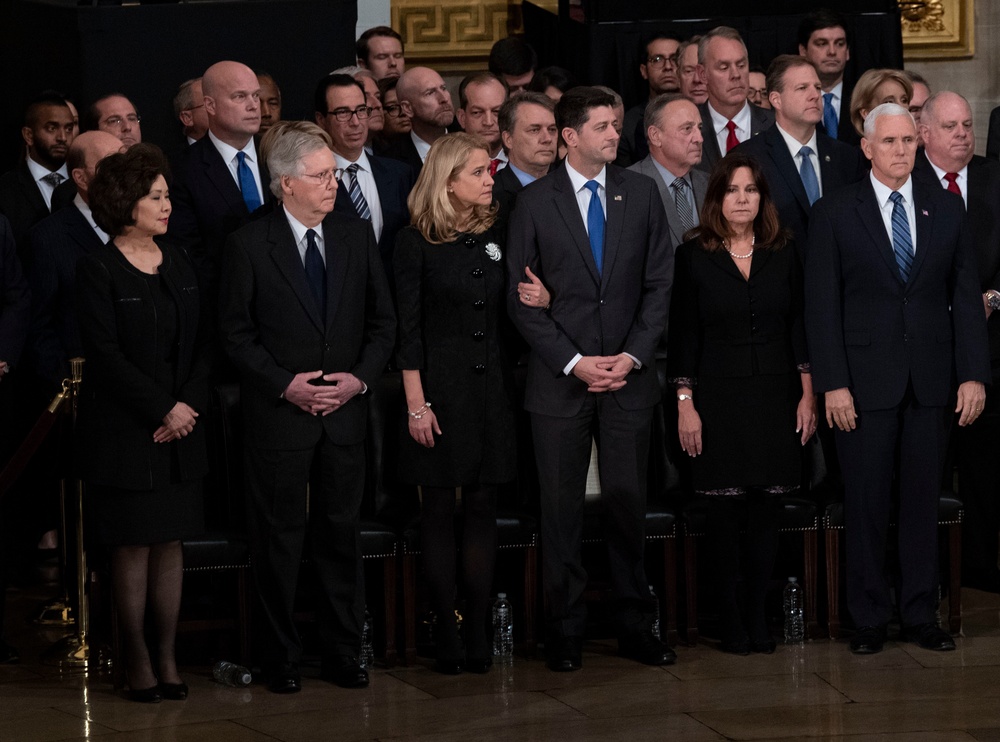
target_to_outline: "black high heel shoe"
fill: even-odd
[[[173,683],[159,682],[158,689],[163,699],[170,700],[186,700],[189,693],[189,688],[187,684],[183,682],[179,683]]]
[[[151,687],[143,689],[130,689],[125,693],[128,700],[139,703],[145,703],[149,704],[160,703],[163,699],[159,685],[155,685]]]

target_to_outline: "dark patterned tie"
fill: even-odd
[[[316,233],[312,228],[306,231],[307,245],[304,264],[307,280],[321,310],[321,314],[325,319],[326,313],[326,269],[316,241]]]
[[[348,193],[356,212],[360,218],[371,221],[372,218],[370,209],[366,200],[361,190],[358,178],[359,165],[356,163],[347,166],[347,171],[351,177],[351,181]]]
[[[958,173],[950,172],[945,174],[944,178],[947,182],[946,190],[961,196],[961,191],[957,183]]]
[[[61,174],[57,172],[51,172],[41,178],[41,180],[48,184],[54,189],[58,187],[66,178]]]
[[[902,195],[894,191],[890,196],[893,206],[891,217],[892,236],[893,248],[900,275],[904,283],[907,283],[913,260],[913,249],[907,212],[902,202]]]
[[[678,177],[673,181],[671,185],[674,190],[675,207],[682,226],[682,233],[685,233],[692,229],[696,226],[694,214],[694,209],[693,200],[687,182],[682,178]]]

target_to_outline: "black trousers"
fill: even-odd
[[[959,495],[965,510],[962,525],[962,567],[966,574],[986,579],[998,574],[998,551],[1000,547],[1000,398],[1000,387],[995,383],[987,395],[984,413],[971,425],[962,428],[955,426],[955,446],[959,485]]]
[[[271,450],[247,447],[245,457],[248,499],[248,525],[252,562],[261,619],[256,628],[258,660],[265,666],[300,661],[303,648],[293,620],[293,606],[303,554],[308,554],[320,582],[319,631],[324,659],[339,655],[358,656],[365,603],[359,527],[359,517],[365,482],[365,445],[337,446],[324,434],[316,447],[303,450]]]
[[[548,631],[563,636],[584,637],[586,625],[586,608],[582,597],[588,580],[582,561],[582,533],[586,483],[592,440],[597,442],[604,519],[612,585],[618,604],[616,620],[620,637],[650,627],[654,606],[644,568],[646,496],[652,409],[623,410],[610,394],[590,394],[580,412],[572,417],[563,418],[532,413],[532,425],[541,494],[541,541],[543,560],[543,588]]]
[[[934,621],[937,595],[938,575],[937,569],[938,541],[937,517],[940,489],[944,429],[942,408],[920,406],[909,389],[900,405],[892,410],[860,410],[856,430],[845,433],[837,430],[836,440],[845,486],[845,519],[847,603],[856,626],[878,626],[888,624],[892,610],[884,568],[888,526],[890,518],[894,473],[899,484],[898,546],[901,574],[899,603],[902,625],[911,626]]]

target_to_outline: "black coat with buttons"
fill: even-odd
[[[399,325],[398,365],[402,370],[420,370],[425,399],[431,403],[442,432],[431,449],[423,448],[410,437],[405,409],[400,411],[401,438],[400,477],[416,484],[439,487],[501,483],[515,479],[516,459],[510,366],[504,347],[506,272],[503,241],[497,228],[480,235],[461,235],[454,243],[429,244],[414,227],[406,227],[397,237],[394,259]]]

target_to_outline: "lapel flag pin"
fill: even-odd
[[[622,196],[620,195],[615,195],[614,198],[615,201],[622,201]]]
[[[927,216],[929,216],[929,212],[926,210],[922,209],[921,211],[922,215]]]
[[[832,160],[831,159],[829,155],[825,155],[824,157],[824,161],[828,163]]]

